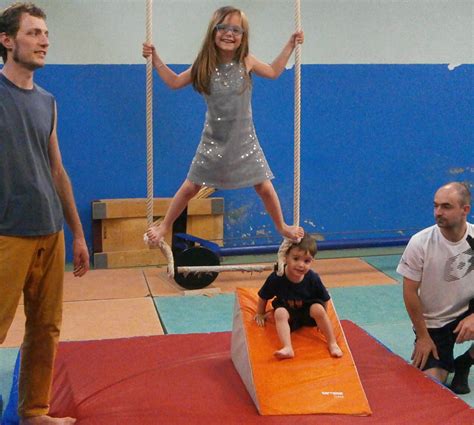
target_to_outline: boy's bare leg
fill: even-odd
[[[158,244],[165,236],[165,235],[171,231],[173,224],[178,217],[186,207],[188,203],[200,190],[201,186],[194,183],[186,179],[174,196],[163,220],[158,226],[151,226],[147,231],[147,235],[152,244]]]
[[[331,356],[336,357],[342,357],[343,353],[339,346],[338,346],[330,320],[325,309],[321,304],[316,303],[310,306],[310,315],[316,322],[318,327],[326,338],[328,344],[328,348]]]
[[[75,423],[76,419],[68,417],[62,418],[53,418],[49,416],[44,415],[40,416],[36,416],[24,418],[20,419],[20,425],[70,425]]]
[[[280,359],[289,359],[294,357],[294,352],[292,347],[291,338],[291,333],[289,323],[289,313],[284,307],[280,307],[275,310],[274,314],[276,326],[277,333],[280,341],[283,347],[274,352],[274,356]]]
[[[282,236],[294,241],[301,239],[304,235],[303,227],[287,225],[284,220],[279,199],[277,194],[270,180],[263,181],[264,182],[254,186],[257,193],[261,198],[267,211],[275,224],[277,230]]]

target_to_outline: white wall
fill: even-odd
[[[342,64],[389,64],[473,63],[474,48],[473,19],[474,0],[301,0],[302,20],[306,38],[303,54],[303,63]],[[145,0],[37,0],[36,4],[44,8],[48,15],[48,24],[51,34],[49,63],[64,64],[143,64],[140,54],[141,44],[145,37]],[[155,0],[153,6],[154,40],[166,62],[177,64],[187,64],[192,62],[198,50],[212,12],[218,7],[230,3],[243,9],[249,17],[251,28],[251,51],[264,60],[271,61],[287,40],[294,27],[294,2],[290,0],[239,0],[229,1],[203,0]],[[0,0],[0,8],[9,5],[12,1]]]

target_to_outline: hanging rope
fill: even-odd
[[[146,67],[146,143],[147,179],[147,226],[150,227],[153,222],[153,203],[154,199],[153,176],[153,76],[152,57],[151,55],[147,58]],[[152,10],[153,0],[146,0],[146,42],[150,44],[152,41]]]
[[[163,239],[158,245],[162,253],[165,257],[167,261],[167,273],[170,278],[173,279],[175,274],[174,259],[173,253],[171,248]],[[203,199],[207,198],[214,193],[217,189],[209,187],[202,186],[198,193],[192,199]],[[158,226],[163,220],[162,216],[154,222],[153,221],[153,225]],[[146,242],[148,243],[148,237],[145,235],[144,237]],[[179,273],[179,267],[178,270]]]
[[[147,223],[148,228],[153,225],[153,205],[154,201],[153,174],[153,71],[152,56],[148,56],[146,66],[146,139],[147,185],[147,197],[146,201]],[[171,249],[164,240],[159,242],[158,246],[167,260],[168,266],[167,270],[170,277],[174,277],[174,261]],[[152,44],[152,22],[153,0],[146,0],[146,42]],[[145,242],[148,243],[148,238],[145,233],[144,238]]]
[[[297,44],[295,48],[295,68],[294,91],[294,207],[293,209],[294,225],[299,227],[300,217],[300,143],[301,121],[301,44]],[[295,24],[297,32],[301,31],[301,21],[300,0],[295,0]]]
[[[301,121],[301,44],[296,44],[295,48],[294,83],[294,191],[293,222],[295,226],[299,226],[300,216],[300,143]],[[285,238],[280,247],[277,256],[278,266],[277,275],[282,276],[284,273],[285,255],[293,242]],[[301,13],[300,0],[295,0],[295,23],[296,31],[301,31]]]

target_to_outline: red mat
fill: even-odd
[[[347,339],[373,412],[372,416],[365,417],[334,415],[260,416],[233,365],[230,356],[231,332],[206,334],[169,335],[112,340],[61,343],[58,353],[53,391],[52,415],[77,417],[77,425],[251,425],[255,424],[302,425],[363,424],[472,425],[474,421],[473,409],[446,389],[433,381],[389,351],[352,322],[341,321]]]

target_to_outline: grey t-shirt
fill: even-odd
[[[53,130],[55,101],[52,95],[36,85],[30,90],[19,88],[0,73],[0,234],[14,236],[35,236],[52,234],[61,230],[63,226],[63,214],[61,204],[52,179],[48,150],[51,134]]]

